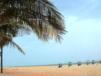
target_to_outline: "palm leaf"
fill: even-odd
[[[39,39],[45,40],[48,41],[46,40],[51,39],[53,38],[60,41],[60,39],[62,39],[61,35],[62,36],[66,31],[65,30],[63,17],[60,12],[58,12],[57,8],[48,0],[1,0],[1,5],[0,5],[1,7],[4,6],[2,7],[4,8],[0,8],[3,13],[1,14],[1,21],[2,19],[2,18],[6,18],[3,20],[4,22],[4,23],[8,24],[13,25],[12,22],[13,20],[18,26],[25,25],[26,25],[27,28],[31,28],[33,31],[34,32],[35,32]],[[1,25],[2,23],[2,20],[0,23]]]
[[[19,51],[23,54],[25,55],[25,53],[23,49],[17,44],[13,41],[8,42],[14,47],[16,47],[18,50]]]
[[[12,29],[7,29],[7,26],[5,27],[3,26],[2,29],[0,28],[1,30],[0,30],[0,47],[3,47],[9,44],[11,44],[13,47],[16,47],[21,53],[25,54],[24,52],[18,44],[16,44],[14,41],[12,41],[12,37],[15,37],[15,36],[17,33],[14,33],[14,31],[12,32]],[[3,29],[4,29],[4,30]],[[3,31],[2,30],[3,30]]]

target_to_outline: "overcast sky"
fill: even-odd
[[[64,35],[63,37],[64,39],[61,44],[59,43],[57,43],[53,40],[48,42],[44,42],[40,40],[38,40],[36,36],[32,34],[33,35],[29,35],[21,37],[16,38],[13,40],[17,43],[25,50],[26,54],[27,55],[23,55],[17,50],[13,48],[7,47],[4,50],[4,64],[7,66],[13,66],[34,65],[43,65],[47,64],[64,63],[68,63],[69,61],[74,62],[81,61],[94,60],[92,59],[97,60],[101,59],[101,0],[52,0],[52,1],[56,6],[59,10],[64,16],[65,23],[66,29],[69,32]]]

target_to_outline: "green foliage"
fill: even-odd
[[[26,54],[24,52],[19,45],[18,45],[13,41],[11,36],[3,33],[0,33],[0,48],[4,47],[5,45],[9,45],[9,44],[14,46],[12,47],[16,47],[21,53]]]
[[[66,32],[65,30],[63,17],[60,12],[58,12],[55,6],[48,0],[0,0],[0,48],[5,46],[6,45],[11,44],[17,47],[20,52],[24,54],[23,50],[14,42],[11,40],[19,34],[19,32],[20,31],[21,31],[20,33],[24,32],[27,33],[31,32],[30,31],[35,33],[38,37],[38,38],[43,40],[46,41],[49,39],[55,39],[56,41],[60,41],[62,39],[62,35]],[[61,65],[60,66],[61,68]]]
[[[65,33],[65,30],[63,16],[59,13],[61,12],[58,12],[55,6],[48,0],[0,0],[0,26],[9,25],[11,25],[17,27],[14,25],[20,26],[24,26],[24,28],[27,28],[32,30],[32,32],[36,32],[35,33],[38,37],[40,39],[48,41],[46,40],[53,38],[57,40],[63,39],[61,37],[61,35]],[[11,28],[10,26],[9,28]],[[27,30],[26,31],[27,33]]]

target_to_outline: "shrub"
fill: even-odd
[[[80,66],[83,64],[80,62],[78,62],[77,65]]]
[[[68,62],[68,65],[69,67],[72,66],[72,62]]]
[[[90,63],[95,64],[96,63],[95,60],[91,60],[93,61]]]
[[[89,59],[86,63],[88,66],[90,63]]]
[[[101,64],[101,60],[99,60],[100,65]]]

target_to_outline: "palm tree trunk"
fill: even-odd
[[[3,73],[3,47],[1,47],[1,73]]]

